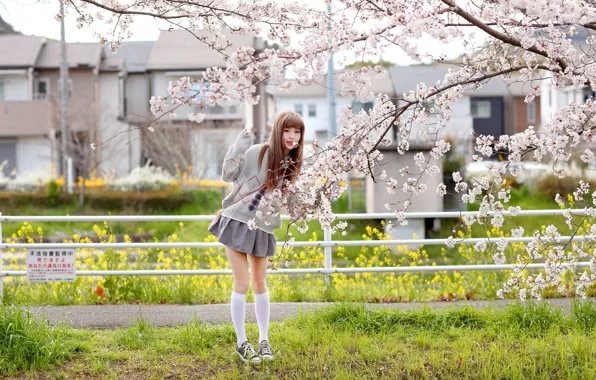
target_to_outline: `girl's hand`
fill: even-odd
[[[224,209],[221,209],[217,211],[216,214],[218,216],[220,216],[222,214],[223,210]]]
[[[254,133],[254,131],[250,129],[245,129],[244,132],[244,134],[248,136],[249,135],[253,135]]]

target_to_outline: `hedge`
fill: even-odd
[[[204,212],[214,212],[218,207],[222,198],[221,191],[213,190],[196,190],[194,191],[136,191],[124,192],[116,191],[90,192],[85,195],[85,206],[93,209],[110,210],[124,210],[128,212],[145,212],[158,211],[167,212],[175,210],[186,204],[197,203],[197,213]],[[78,205],[79,193],[66,194],[62,193],[52,195],[42,192],[29,193],[17,192],[0,192],[0,210],[17,209],[24,206],[37,206],[47,208]]]

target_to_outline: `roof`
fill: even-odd
[[[104,51],[104,60],[117,57],[124,63],[127,73],[144,73],[147,69],[147,64],[153,48],[155,44],[155,41],[132,41],[123,43],[114,54],[107,45],[103,47]],[[104,65],[102,63],[102,71]]]
[[[429,87],[435,85],[439,80],[443,80],[449,69],[453,65],[445,64],[437,64],[433,65],[394,66],[390,70],[395,91],[399,96],[412,90],[416,90],[417,84],[424,83]],[[506,84],[502,78],[495,78],[484,83],[482,87],[474,90],[463,91],[467,96],[503,96],[509,93]]]
[[[313,83],[306,85],[297,85],[290,89],[286,90],[277,88],[275,85],[269,84],[267,87],[267,91],[273,95],[280,97],[325,97],[327,94],[327,75],[324,75],[322,79],[314,81]],[[385,71],[385,74],[379,74],[371,75],[371,91],[375,94],[382,93],[391,95],[395,94],[389,71]],[[338,96],[342,96],[339,93],[341,86],[339,83],[339,76],[343,71],[337,71],[335,77],[335,88],[338,92]],[[352,89],[353,81],[347,79],[348,88]]]
[[[123,57],[112,54],[110,48],[106,49],[105,50],[106,46],[104,46],[104,55],[100,65],[100,71],[105,72],[119,72],[123,70],[125,65]]]
[[[66,48],[67,52],[67,59],[69,68],[96,68],[100,63],[102,51],[102,46],[96,43],[68,43]],[[45,45],[35,65],[36,68],[42,69],[59,68],[61,59],[61,50],[59,41],[49,40]]]
[[[0,67],[33,67],[43,45],[46,38],[40,37],[19,35],[15,34],[4,34],[0,36]]]
[[[22,34],[15,30],[13,26],[4,20],[3,19],[0,14],[0,34]]]
[[[215,51],[205,43],[200,41],[192,34],[185,30],[175,30],[171,31],[162,31],[152,51],[147,64],[147,70],[175,70],[192,69],[214,67],[222,67],[226,65],[224,56]],[[250,34],[245,35],[229,34],[224,37],[233,45],[226,50],[231,53],[236,49],[243,46],[250,46],[261,50],[264,46],[263,40]],[[210,34],[205,31],[197,31],[193,33],[198,36],[210,38]]]

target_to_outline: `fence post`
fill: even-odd
[[[330,270],[332,267],[332,246],[324,246],[324,266],[325,270]],[[332,238],[330,229],[324,229],[324,242],[328,242],[332,241]],[[330,273],[325,273],[325,282],[327,290],[329,290],[330,282]]]
[[[3,242],[2,231],[2,222],[0,219],[0,305],[4,304],[3,303],[3,281],[4,277],[2,263],[2,246],[1,246]],[[0,216],[1,218],[2,214],[0,211]]]

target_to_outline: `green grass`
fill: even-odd
[[[0,367],[0,374],[12,374],[22,378],[153,378],[254,378],[259,379],[282,378],[294,379],[311,378],[350,378],[531,379],[555,378],[576,379],[593,379],[596,375],[596,331],[592,322],[596,307],[592,302],[576,302],[568,313],[542,303],[512,304],[502,309],[453,308],[440,311],[428,308],[408,311],[373,309],[357,304],[340,304],[279,322],[273,322],[270,327],[270,341],[278,354],[275,361],[258,366],[244,365],[233,354],[235,335],[232,325],[205,325],[195,320],[185,326],[158,328],[143,320],[130,327],[110,331],[65,329],[59,340],[66,346],[76,343],[77,351],[71,350],[70,359],[52,360],[47,366],[32,362],[16,371],[5,366]],[[256,324],[247,324],[248,339],[254,342],[259,334]]]
[[[542,227],[552,224],[563,230],[569,230],[566,226],[564,217],[544,216],[539,217],[525,216],[518,216],[514,217],[506,217],[502,229],[506,231],[522,226],[528,236],[533,231],[540,231]],[[531,194],[526,187],[521,189],[512,189],[510,202],[504,204],[507,208],[510,206],[519,206],[523,210],[530,210],[553,209],[558,210],[560,208],[554,200],[545,197],[539,193]],[[480,236],[485,229],[484,226],[476,224],[472,230],[473,234]],[[469,211],[477,211],[480,203],[470,206]],[[488,224],[488,230],[491,227],[489,219]],[[576,218],[577,221],[582,218]]]
[[[63,326],[51,327],[46,320],[36,320],[30,312],[14,307],[0,307],[0,373],[12,373],[22,370],[34,370],[48,368],[51,363],[59,362],[69,359],[78,348],[77,342],[68,338],[69,329]]]

